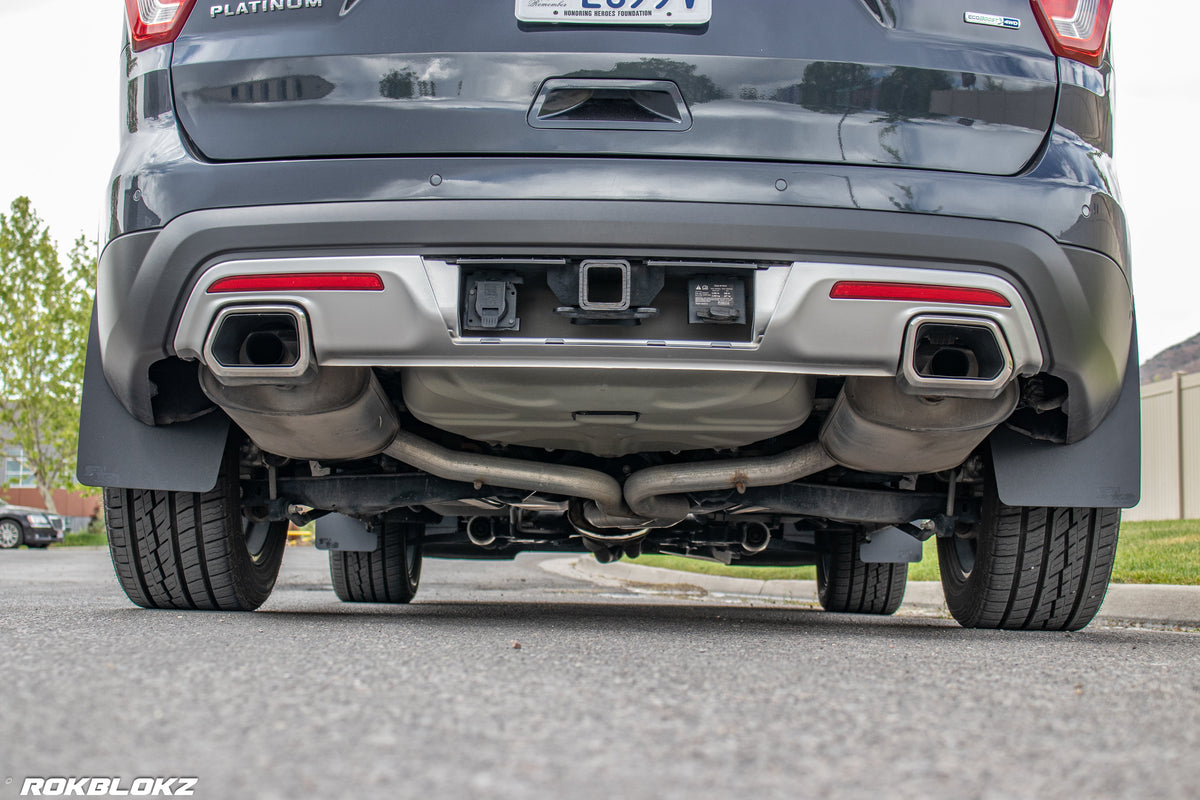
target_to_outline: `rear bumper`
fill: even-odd
[[[855,313],[852,306],[830,306],[827,287],[835,278],[938,281],[994,288],[1012,299],[1012,309],[988,313],[1006,332],[1019,373],[1050,372],[1065,380],[1070,388],[1069,440],[1085,438],[1116,403],[1129,355],[1133,303],[1125,273],[1113,260],[1093,251],[1062,245],[1040,229],[1021,224],[908,213],[736,203],[579,200],[413,200],[212,209],[181,214],[162,229],[119,236],[107,246],[100,262],[97,311],[104,372],[117,398],[130,413],[147,424],[155,422],[151,365],[170,356],[198,357],[215,307],[203,290],[215,277],[262,263],[315,269],[332,263],[369,264],[393,281],[382,308],[317,306],[303,296],[274,297],[303,306],[313,318],[317,362],[324,364],[489,364],[672,367],[836,374],[894,374],[904,322],[915,313],[946,310],[895,305],[883,313]],[[758,294],[756,341],[734,347],[672,343],[548,344],[544,341],[487,342],[456,330],[457,271],[446,258],[471,255],[605,256],[745,260],[774,264]],[[341,333],[322,336],[317,328]]]
[[[544,314],[550,308],[531,308],[531,301],[516,299],[516,313],[526,319],[520,335],[502,338],[462,328],[459,265],[439,258],[398,254],[239,259],[216,263],[201,275],[185,304],[172,344],[175,354],[219,370],[204,347],[220,315],[242,309],[284,307],[301,309],[311,328],[314,359],[320,366],[609,368],[790,373],[814,375],[895,376],[905,331],[916,317],[953,313],[962,318],[993,321],[1013,354],[1011,372],[1024,376],[1039,372],[1044,361],[1031,316],[1014,284],[998,276],[959,270],[804,261],[739,270],[752,285],[752,334],[747,341],[733,340],[584,337],[577,326],[561,325],[562,338],[532,335],[531,312]],[[830,298],[831,290],[837,281],[920,283],[934,282],[994,292],[1009,301],[1007,307],[960,307],[943,303]],[[318,273],[325,272],[371,273],[383,277],[384,291],[261,291],[232,294],[209,292],[215,282],[231,276]],[[674,268],[690,275],[687,266]]]

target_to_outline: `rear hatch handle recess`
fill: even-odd
[[[528,115],[529,124],[534,128],[604,130],[660,130],[685,131],[691,129],[692,117],[677,85],[667,80],[577,79],[548,79],[542,85]]]

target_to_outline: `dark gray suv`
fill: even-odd
[[[753,565],[816,565],[821,603],[830,611],[889,614],[901,603],[908,565],[935,536],[949,608],[964,626],[1078,630],[1096,614],[1110,577],[1121,509],[1139,499],[1137,358],[1127,230],[1112,166],[1112,72],[1107,45],[1111,0],[453,0],[257,0],[217,3],[127,0],[121,149],[108,190],[109,231],[100,266],[84,400],[79,479],[105,490],[112,555],[121,584],[135,604],[157,608],[256,609],[269,595],[281,562],[286,524],[314,521],[342,600],[405,603],[416,593],[422,557],[509,559],[521,551],[592,552],[601,562],[651,551]]]

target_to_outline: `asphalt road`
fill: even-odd
[[[709,798],[1196,798],[1200,732],[1200,634],[1096,627],[1072,635],[965,631],[941,618],[837,616],[787,605],[631,593],[548,574],[533,557],[501,564],[429,560],[417,603],[407,607],[341,605],[329,587],[324,553],[289,549],[277,591],[258,614],[140,611],[120,594],[104,551],[0,551],[0,798],[15,797],[30,776],[196,776],[196,797],[227,798]]]

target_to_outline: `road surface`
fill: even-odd
[[[1111,627],[1047,634],[966,631],[945,618],[837,616],[797,606],[607,588],[548,573],[533,556],[506,563],[427,560],[418,601],[407,607],[341,604],[330,589],[324,553],[289,548],[277,590],[261,611],[250,615],[138,610],[121,595],[104,550],[0,551],[0,798],[16,797],[26,776],[107,777],[188,776],[197,778],[194,796],[204,798],[605,798],[982,798],[1196,798],[1200,747],[1200,634]]]

